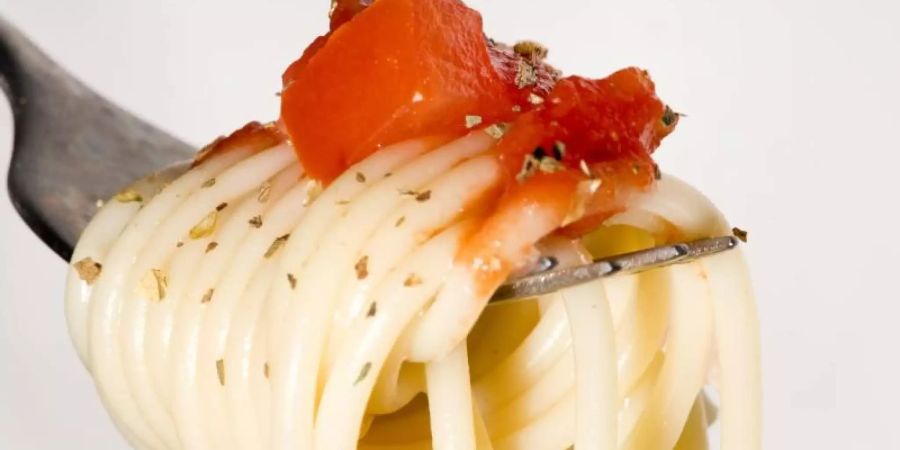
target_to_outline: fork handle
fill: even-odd
[[[10,101],[14,123],[13,153],[8,176],[9,193],[14,206],[31,229],[62,258],[68,260],[75,242],[95,210],[95,201],[109,197],[122,187],[146,173],[190,157],[190,147],[109,102],[64,71],[7,21],[0,17],[0,85]]]

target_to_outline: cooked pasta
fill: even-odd
[[[649,114],[642,132],[608,132],[614,142],[633,142],[647,153],[610,157],[578,152],[600,141],[578,141],[576,127],[551,143],[555,155],[517,150],[527,119],[488,122],[489,114],[470,116],[440,133],[420,123],[403,140],[385,136],[370,151],[327,162],[333,156],[311,156],[307,135],[329,130],[313,130],[320,117],[291,117],[285,102],[279,124],[248,126],[202,152],[188,170],[171,169],[145,178],[104,204],[85,231],[74,251],[67,287],[66,313],[72,340],[116,426],[134,448],[143,449],[605,449],[706,449],[706,425],[720,418],[723,450],[760,449],[760,387],[758,329],[748,273],[739,250],[693,262],[592,282],[538,298],[490,304],[491,294],[503,280],[529,270],[538,255],[552,256],[562,266],[665,243],[731,233],[720,212],[697,191],[669,174],[652,177],[649,154],[674,125],[672,113],[654,98],[647,75],[630,70],[591,90],[599,102],[648,102],[627,114]],[[380,0],[350,21],[342,1],[331,20],[348,30],[395,3],[411,8],[457,7],[455,0]],[[581,81],[558,80],[546,104],[565,104],[565,89],[581,89]],[[303,78],[327,53],[289,71]],[[624,80],[637,80],[642,93],[620,94]],[[719,392],[721,412],[705,396],[710,388]],[[531,122],[540,116],[543,101],[532,101]],[[561,169],[578,154],[581,168]],[[614,123],[628,127],[639,119],[633,115]],[[284,102],[300,101],[286,90]],[[334,34],[319,55],[338,39]]]

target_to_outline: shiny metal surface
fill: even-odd
[[[544,271],[510,281],[500,286],[491,299],[494,302],[533,297],[594,280],[623,273],[634,273],[666,265],[691,261],[706,256],[734,249],[738,244],[738,239],[732,236],[723,236],[657,247],[597,260],[590,264]]]
[[[0,86],[10,101],[14,122],[14,146],[8,177],[9,192],[14,206],[28,226],[52,249],[62,258],[68,260],[75,242],[95,210],[97,199],[107,199],[124,186],[150,172],[191,157],[194,149],[106,100],[66,73],[9,23],[0,18]]]

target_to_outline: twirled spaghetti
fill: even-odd
[[[647,182],[649,154],[675,123],[650,91],[642,107],[633,106],[652,84],[633,70],[586,89],[583,82],[562,80],[547,94],[547,109],[532,99],[532,112],[512,119],[510,125],[465,118],[466,131],[436,130],[418,121],[408,139],[393,140],[360,154],[323,163],[311,155],[305,132],[319,117],[284,115],[280,126],[252,124],[208,148],[185,173],[152,175],[119,194],[100,209],[75,248],[67,289],[66,311],[72,339],[117,427],[136,449],[566,449],[706,449],[705,426],[717,414],[721,419],[724,450],[759,449],[759,354],[756,318],[747,272],[739,252],[574,287],[540,298],[488,306],[491,291],[509,275],[527,269],[537,254],[553,255],[560,264],[577,264],[597,256],[729,232],[722,215],[697,191],[667,174]],[[579,141],[580,123],[554,108],[569,101],[586,102],[587,91],[602,105],[630,105],[607,135]],[[601,139],[638,144],[647,154],[584,153],[601,144]],[[377,8],[450,8],[454,1],[379,0]],[[535,133],[548,133],[555,155],[519,150]],[[717,371],[722,413],[711,409],[703,391],[712,370]],[[378,9],[372,5],[337,31],[349,33]],[[314,70],[318,55],[285,74],[297,78]],[[534,125],[547,116],[567,127],[564,134]],[[564,167],[571,155],[581,155],[575,176]],[[627,129],[646,115],[647,127],[632,136]],[[621,93],[628,80],[636,80],[638,93]],[[334,31],[320,55],[342,35]]]

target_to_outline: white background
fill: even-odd
[[[657,153],[663,169],[696,184],[719,204],[734,223],[750,230],[749,253],[761,311],[765,386],[765,441],[767,449],[899,449],[900,375],[897,274],[900,245],[897,240],[900,161],[897,134],[900,124],[900,20],[897,1],[660,0],[600,1],[578,0],[471,0],[484,13],[487,32],[500,40],[537,39],[551,47],[551,61],[567,72],[598,76],[627,65],[641,65],[652,72],[662,98],[689,115]],[[61,64],[103,94],[189,142],[201,144],[252,119],[272,119],[277,111],[280,72],[313,37],[325,30],[327,0],[236,1],[0,0],[0,13],[18,25]],[[4,192],[0,195],[0,449],[115,449],[124,447],[101,408],[88,378],[68,342],[62,314],[64,265],[20,223]],[[11,139],[9,111],[0,108],[0,168],[5,173]]]

